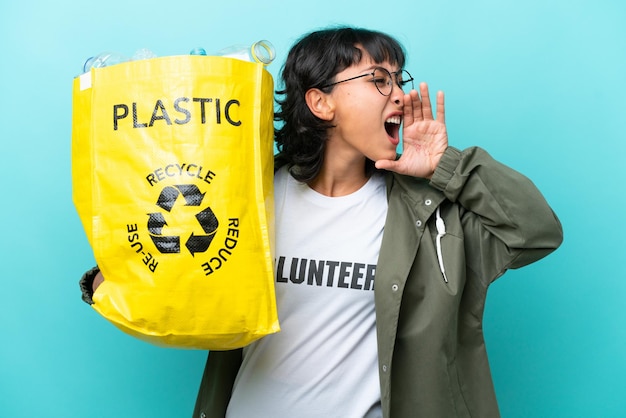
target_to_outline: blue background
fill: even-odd
[[[501,161],[527,174],[536,182],[564,223],[565,243],[554,255],[522,270],[512,271],[492,286],[485,315],[485,331],[497,393],[503,417],[626,417],[626,357],[624,231],[625,182],[626,6],[622,0],[429,1],[399,0],[392,2],[319,0],[309,2],[257,0],[163,2],[110,0],[105,2],[40,1],[2,3],[0,10],[1,65],[0,70],[1,159],[0,254],[0,417],[187,417],[191,413],[205,357],[205,352],[157,348],[121,333],[81,301],[77,283],[81,273],[93,264],[93,257],[71,200],[70,155],[72,78],[77,75],[86,57],[103,50],[116,50],[127,54],[146,46],[160,55],[184,54],[197,45],[213,51],[231,44],[269,38],[279,51],[277,61],[268,68],[276,77],[290,45],[304,32],[330,24],[347,23],[389,32],[404,43],[410,56],[407,68],[418,79],[446,92],[450,143],[458,147],[481,145]]]

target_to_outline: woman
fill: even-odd
[[[384,33],[344,27],[317,31],[304,36],[291,49],[281,74],[284,83],[276,119],[283,124],[276,132],[278,150],[275,180],[276,231],[276,293],[282,332],[264,338],[238,351],[210,352],[193,417],[446,417],[495,417],[499,415],[482,334],[482,316],[488,285],[510,268],[519,268],[543,257],[559,247],[563,237],[560,223],[538,190],[526,177],[499,163],[478,147],[460,150],[448,145],[443,92],[436,96],[436,119],[432,113],[427,84],[421,83],[415,92],[411,75],[404,70],[405,56],[398,42]],[[403,154],[396,155],[402,128]]]

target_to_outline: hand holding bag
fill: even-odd
[[[75,79],[73,87],[72,160],[73,199],[97,263],[106,279],[93,296],[95,310],[125,332],[155,344],[177,347],[222,350],[242,347],[263,336],[279,331],[273,279],[273,80],[262,65],[229,58],[200,56],[172,56],[132,62],[92,70]]]

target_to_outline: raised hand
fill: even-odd
[[[442,91],[437,92],[436,107],[436,119],[433,116],[427,83],[419,83],[420,92],[413,90],[404,96],[403,135],[403,150],[402,155],[397,161],[387,160],[378,160],[375,167],[417,177],[430,178],[433,174],[441,157],[448,145],[448,140],[445,122],[444,95]]]

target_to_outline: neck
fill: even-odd
[[[309,183],[309,187],[321,194],[331,197],[338,197],[347,195],[353,193],[361,188],[368,180],[368,176],[365,169],[365,157],[361,157],[359,161],[344,161],[337,159],[326,159],[319,173],[315,179]]]

